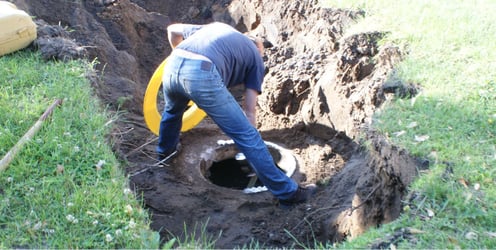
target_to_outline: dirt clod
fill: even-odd
[[[66,61],[84,58],[86,56],[86,52],[85,48],[79,45],[73,40],[70,37],[68,32],[64,28],[59,25],[49,25],[41,20],[36,20],[37,30],[37,38],[33,44],[40,52],[42,56],[45,60],[55,60]]]

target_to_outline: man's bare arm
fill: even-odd
[[[184,40],[183,34],[184,24],[176,23],[178,24],[173,24],[168,26],[167,28],[168,38],[170,44],[173,49],[181,42]]]
[[[246,88],[245,95],[244,106],[244,110],[247,117],[250,123],[255,127],[256,127],[256,108],[257,104],[258,92],[255,90],[248,88]]]

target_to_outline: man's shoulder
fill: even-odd
[[[206,28],[219,31],[230,31],[237,32],[237,30],[235,28],[228,24],[220,22],[213,22],[203,26]]]
[[[207,26],[215,26],[228,28],[235,29],[232,26],[226,23],[220,22],[212,22],[206,25]]]

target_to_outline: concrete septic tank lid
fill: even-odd
[[[236,146],[232,140],[217,140],[217,147],[212,149],[208,150],[202,154],[202,160],[200,164],[200,169],[203,176],[210,182],[217,185],[216,183],[212,182],[210,178],[212,166],[220,162],[232,159],[238,161],[241,166],[243,161],[248,164],[243,154],[239,152]],[[297,165],[296,159],[291,150],[289,150],[281,146],[269,141],[265,141],[266,144],[273,158],[276,165],[290,178],[295,173]],[[244,193],[250,194],[263,192],[268,190],[264,185],[255,185],[260,183],[254,173],[247,173],[246,178],[250,179],[248,185],[243,190]]]

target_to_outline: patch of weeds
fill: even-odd
[[[213,238],[213,236],[208,234],[207,230],[208,218],[207,221],[199,226],[196,222],[193,229],[189,230],[184,223],[184,233],[185,237],[182,239],[179,237],[175,237],[179,240],[177,242],[180,248],[191,249],[215,249],[215,243],[221,236],[222,232],[220,232],[217,238]]]

